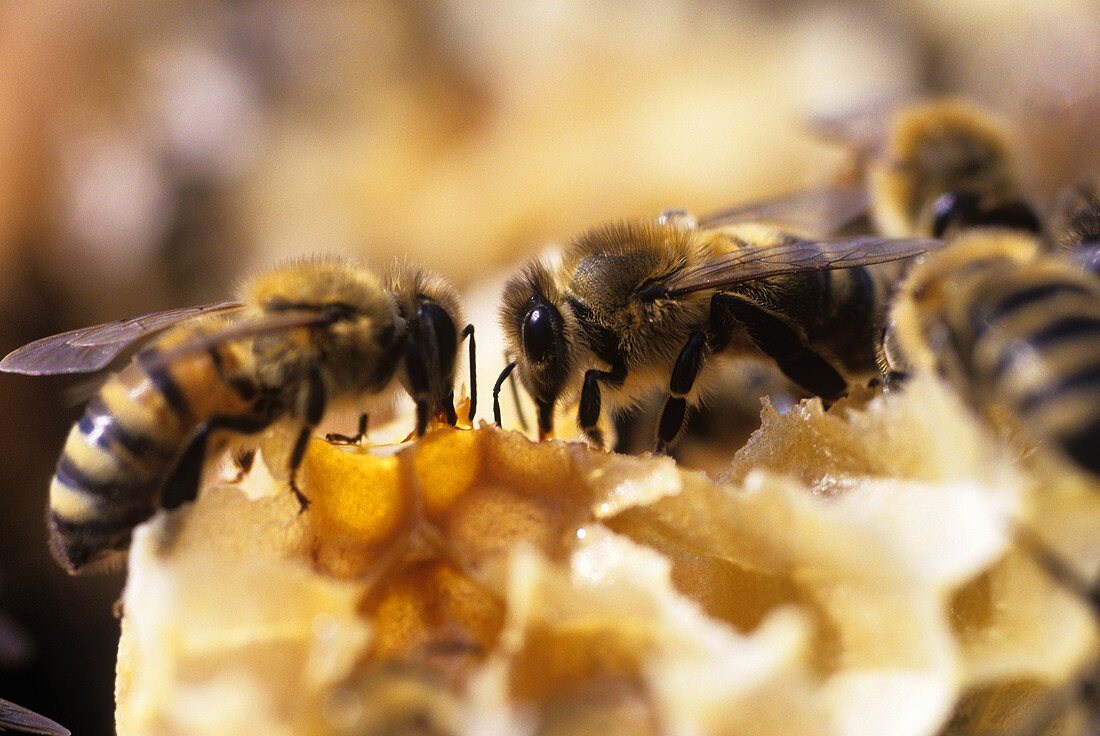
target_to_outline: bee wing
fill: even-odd
[[[811,132],[824,141],[841,145],[860,155],[879,154],[887,148],[891,115],[904,101],[902,97],[886,95],[869,101],[861,105],[840,112],[814,114],[807,117],[806,124]]]
[[[743,248],[711,259],[696,268],[682,270],[660,284],[662,290],[654,291],[654,295],[673,298],[702,290],[720,290],[748,280],[798,272],[842,269],[892,261],[917,255],[940,246],[941,240],[909,238],[898,239],[868,236],[854,238],[810,239],[797,240],[765,246]]]
[[[142,362],[148,367],[163,366],[177,360],[199,354],[226,343],[268,334],[274,334],[300,328],[321,327],[331,324],[339,318],[335,312],[323,309],[302,309],[265,315],[255,319],[250,319],[233,324],[224,329],[198,336],[179,345],[165,352],[157,354]]]
[[[241,307],[238,302],[223,302],[215,304],[170,309],[74,330],[40,339],[15,350],[0,361],[0,371],[33,375],[44,375],[95,372],[107,366],[114,359],[137,341],[181,322],[201,315],[232,311]]]
[[[50,736],[72,736],[70,731],[54,721],[6,700],[0,699],[0,731],[13,731]]]
[[[857,220],[869,211],[868,193],[861,187],[835,186],[824,186],[791,193],[771,199],[721,211],[700,220],[699,225],[700,229],[712,229],[732,224],[750,222],[769,222],[786,225],[818,235],[826,235],[840,231]]]

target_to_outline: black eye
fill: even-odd
[[[430,362],[437,366],[443,377],[448,377],[453,369],[457,346],[457,331],[453,321],[445,309],[435,302],[425,301],[418,306],[418,321],[422,350],[428,350],[431,357]]]
[[[932,236],[940,239],[952,225],[965,224],[972,220],[978,208],[979,200],[978,196],[969,192],[950,192],[940,196],[933,205],[933,215]]]
[[[1041,232],[1042,227],[1038,217],[1028,204],[1020,200],[1011,200],[987,212],[983,218],[983,223],[1037,234]]]
[[[538,363],[546,362],[552,355],[562,327],[562,321],[559,311],[546,303],[538,296],[532,298],[522,326],[522,339],[524,354],[532,361]]]

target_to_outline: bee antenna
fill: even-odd
[[[509,361],[505,366],[499,375],[494,385],[493,392],[493,406],[494,422],[497,427],[502,425],[499,395],[501,388],[504,382],[510,376],[516,365],[516,361]],[[509,356],[505,354],[506,360]]]
[[[476,345],[474,333],[475,329],[473,323],[466,325],[462,333],[463,338],[469,338],[469,355],[468,359],[470,390],[470,397],[468,413],[468,419],[472,427],[474,424],[474,419],[477,403],[477,382],[476,359]]]

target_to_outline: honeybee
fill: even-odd
[[[914,372],[941,376],[958,395],[992,423],[1007,421],[1048,453],[1061,456],[1093,479],[1100,478],[1100,303],[1100,280],[1066,256],[1079,256],[1080,238],[1063,240],[1070,253],[1045,253],[1042,242],[1027,234],[986,229],[969,232],[955,239],[951,245],[914,266],[901,287],[890,312],[884,347],[886,368],[897,377]],[[1014,534],[1016,543],[1059,585],[1100,617],[1100,589],[1051,547],[1036,527],[1017,519]],[[1075,702],[1084,706],[1090,734],[1100,729],[1100,668],[1094,663],[1070,682],[1066,695],[1041,712],[1027,733],[1045,733]]]
[[[907,105],[873,106],[846,116],[819,119],[812,124],[823,137],[841,141],[852,149],[868,190],[871,213],[878,232],[893,237],[926,236],[943,237],[961,229],[978,226],[995,225],[1039,233],[1041,226],[1038,218],[1023,196],[1024,188],[1015,144],[1006,127],[988,112],[967,101],[949,98]]]
[[[883,347],[885,368],[896,378],[914,370],[943,377],[964,399],[988,416],[1007,417],[1035,440],[1053,445],[1083,470],[1100,477],[1100,323],[1100,280],[1075,264],[1053,254],[1043,255],[1041,242],[1023,233],[978,229],[957,238],[953,244],[916,265],[901,287],[890,313]]]
[[[121,370],[109,376],[69,434],[50,487],[49,525],[52,550],[61,564],[73,574],[129,546],[132,529],[160,508],[173,508],[194,498],[209,439],[218,431],[253,435],[286,419],[297,431],[288,460],[289,484],[305,510],[308,501],[297,487],[296,476],[313,430],[333,402],[367,400],[399,382],[417,403],[416,434],[423,434],[432,416],[456,424],[453,389],[457,351],[463,337],[469,337],[471,366],[474,358],[473,327],[458,331],[462,313],[454,289],[439,276],[410,267],[395,268],[383,281],[361,265],[327,256],[289,263],[246,281],[238,301],[165,311],[47,337],[14,351],[0,362],[0,370],[37,375],[101,370],[136,341],[160,333]],[[471,418],[476,399],[471,388]]]
[[[737,209],[698,222],[685,212],[668,212],[656,221],[621,222],[594,228],[573,240],[558,264],[535,258],[505,285],[500,320],[512,361],[496,385],[514,368],[537,406],[540,439],[551,435],[555,403],[579,399],[578,424],[595,444],[604,442],[598,424],[605,398],[613,408],[632,405],[652,389],[667,385],[668,394],[658,422],[656,449],[663,452],[681,435],[689,404],[698,402],[710,358],[726,351],[769,356],[788,377],[812,393],[833,401],[845,393],[848,379],[874,373],[875,334],[894,275],[870,266],[913,256],[935,246],[938,240],[874,238],[805,238],[794,231],[759,221],[758,213],[776,209],[769,205]],[[842,189],[821,189],[794,198],[824,202],[851,196]],[[823,209],[850,218],[852,202]]]
[[[1064,192],[1057,203],[1049,227],[1050,237],[1056,248],[1067,253],[1079,264],[1095,274],[1100,274],[1100,199],[1094,182],[1089,181],[1078,185]]]

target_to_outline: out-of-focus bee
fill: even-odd
[[[824,137],[840,141],[852,149],[867,188],[872,215],[878,232],[891,237],[928,236],[943,237],[961,229],[990,224],[1039,233],[1040,221],[1023,197],[1024,188],[1014,141],[1003,124],[985,110],[961,99],[943,99],[908,105],[874,105],[849,115],[815,120],[812,125]]]
[[[1082,239],[1059,226],[1067,252],[1046,253],[1040,240],[1024,233],[993,229],[974,230],[959,236],[947,247],[914,266],[901,286],[890,313],[884,346],[884,368],[892,373],[888,386],[899,376],[915,372],[940,376],[954,392],[993,424],[1008,423],[1047,453],[1064,458],[1093,479],[1100,478],[1100,280],[1070,258],[1081,254]],[[1030,719],[1027,728],[1013,733],[1046,734],[1072,710],[1080,707],[1079,717],[1088,724],[1081,733],[1100,733],[1100,663],[1093,662]],[[1100,618],[1100,589],[1050,546],[1036,528],[1018,520],[1014,534],[1016,542],[1060,587],[1071,592]]]
[[[1007,418],[1036,441],[1058,448],[1081,469],[1100,477],[1100,280],[1069,260],[1053,254],[1043,255],[1040,241],[1023,233],[988,229],[969,232],[915,267],[902,285],[890,313],[883,349],[883,366],[893,377],[913,371],[942,376],[959,395],[989,417]]]
[[[1049,236],[1056,248],[1065,252],[1083,267],[1095,274],[1100,274],[1100,198],[1094,182],[1089,181],[1078,185],[1064,192],[1057,202],[1054,213],[1049,224]]]
[[[295,477],[313,429],[334,401],[365,401],[399,382],[417,402],[417,434],[423,434],[432,415],[454,424],[453,386],[457,351],[463,336],[471,336],[470,357],[473,364],[472,325],[460,333],[461,312],[455,290],[440,277],[412,268],[396,268],[384,283],[368,269],[333,257],[292,262],[251,279],[242,287],[240,301],[170,310],[48,337],[16,350],[0,362],[1,370],[31,374],[86,372],[104,368],[137,340],[164,331],[118,372],[109,377],[69,434],[51,484],[49,522],[52,549],[63,566],[73,573],[128,546],[133,527],[162,507],[170,509],[194,498],[208,441],[215,432],[258,433],[277,421],[288,420],[298,430],[289,457],[289,484],[304,508],[308,501],[298,490]]]
[[[789,378],[814,394],[833,400],[845,394],[848,379],[873,374],[876,325],[881,325],[886,298],[896,275],[869,266],[907,258],[933,247],[939,241],[872,237],[813,239],[764,222],[774,203],[729,211],[699,222],[683,212],[667,213],[656,221],[625,222],[597,227],[575,238],[557,264],[535,259],[505,285],[500,319],[513,362],[501,377],[516,366],[521,381],[537,405],[540,438],[551,434],[555,403],[579,399],[578,424],[592,441],[603,443],[598,424],[605,397],[613,407],[629,406],[663,384],[669,391],[658,424],[656,449],[663,451],[680,436],[689,404],[699,401],[710,358],[726,351],[769,356]],[[801,194],[796,199],[826,203],[821,209],[845,220],[865,204],[859,191],[822,189]]]

